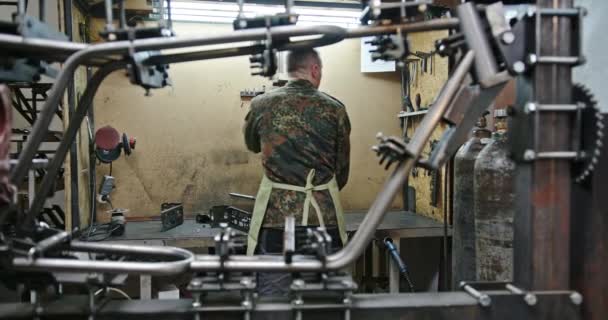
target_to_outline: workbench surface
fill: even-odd
[[[160,244],[184,247],[204,247],[213,245],[213,236],[218,232],[219,228],[209,228],[197,223],[192,219],[185,219],[183,224],[175,228],[165,231],[161,231],[161,223],[159,220],[143,221],[131,221],[127,222],[125,233],[121,236],[111,237],[106,241],[118,241],[122,242],[127,241],[143,241],[153,244]],[[405,238],[410,237],[435,237],[443,235],[443,223],[434,220],[411,212],[401,211],[393,211],[387,213],[383,221],[377,230],[391,235]],[[364,212],[346,212],[345,217],[347,227],[347,231],[350,233],[358,229],[366,213]]]

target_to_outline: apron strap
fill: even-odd
[[[347,237],[344,219],[344,213],[340,202],[338,185],[334,176],[328,183],[320,185],[314,186],[313,181],[315,173],[313,168],[308,174],[305,187],[273,182],[264,175],[257,194],[249,230],[248,239],[247,255],[253,255],[255,249],[257,245],[259,232],[261,228],[271,193],[273,188],[293,191],[306,193],[303,210],[302,225],[306,226],[308,222],[308,217],[311,203],[316,212],[320,227],[325,227],[324,220],[318,203],[313,195],[313,191],[329,190],[335,209],[340,236],[343,246],[347,241]]]
[[[273,182],[264,175],[261,182],[256,198],[253,211],[252,216],[250,223],[250,229],[248,235],[248,240],[247,255],[253,255],[254,252],[257,245],[259,232],[261,228],[264,218],[273,186]]]

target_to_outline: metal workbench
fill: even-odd
[[[191,219],[185,219],[183,224],[175,228],[165,231],[161,231],[161,224],[160,220],[138,221],[128,221],[125,232],[122,236],[112,237],[106,241],[127,242],[133,244],[164,245],[192,249],[210,248],[214,246],[213,237],[220,229],[205,227]],[[392,211],[387,213],[377,230],[378,238],[389,236],[395,240],[394,242],[398,249],[402,238],[440,237],[444,234],[443,223],[412,212],[400,211]],[[344,214],[349,235],[355,232],[359,227],[366,212],[354,211]],[[390,292],[398,292],[400,275],[397,268],[390,264],[389,277],[389,286]]]

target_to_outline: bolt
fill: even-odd
[[[537,108],[535,103],[534,103],[531,102],[526,104],[524,109],[526,114],[527,113],[535,112]]]
[[[241,303],[243,307],[247,308],[251,307],[251,302],[249,301],[242,301],[242,303]]]
[[[111,41],[115,41],[117,38],[116,34],[112,33],[108,34],[108,40]]]
[[[533,306],[536,305],[537,301],[536,295],[528,293],[524,295],[524,300],[529,306]]]
[[[515,36],[513,32],[509,31],[505,31],[501,36],[501,40],[504,44],[508,45],[512,44],[515,40]]]
[[[297,305],[303,305],[304,302],[303,301],[301,298],[297,298],[299,299],[294,300],[294,304]]]
[[[192,280],[191,282],[191,286],[196,287],[202,286],[200,285],[202,284],[200,280]]]
[[[570,294],[570,300],[571,300],[573,304],[577,305],[581,305],[583,301],[583,298],[581,294],[577,292],[574,292]]]
[[[532,150],[529,149],[525,151],[523,155],[524,160],[529,161],[531,161],[535,159],[535,152]]]
[[[580,55],[579,59],[578,64],[585,64],[587,59],[586,58],[585,56],[581,55]]]
[[[537,63],[538,59],[537,55],[532,53],[533,54],[529,54],[526,58],[526,61],[528,65],[535,65]]]
[[[344,298],[343,300],[343,304],[351,304],[351,302],[352,302],[350,298]]]
[[[491,299],[488,295],[484,294],[480,296],[478,300],[481,305],[481,306],[485,307],[489,307],[491,304]]]
[[[42,306],[37,306],[35,309],[35,313],[38,315],[42,315],[43,311],[44,311]]]
[[[248,278],[244,278],[246,279],[242,279],[240,283],[242,283],[240,284],[246,287],[250,287],[252,285],[252,281]]]
[[[426,4],[420,4],[418,7],[418,11],[421,13],[423,13],[427,11],[428,7]]]
[[[516,73],[520,74],[524,72],[526,68],[525,64],[521,61],[516,61],[513,65],[513,69]]]
[[[528,7],[528,9],[526,13],[529,18],[534,17],[535,13],[535,8],[533,7]]]
[[[293,281],[293,285],[299,288],[300,288],[304,287],[305,283],[304,281],[300,279],[297,279]]]

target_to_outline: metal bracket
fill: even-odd
[[[199,319],[202,312],[213,310],[220,310],[243,311],[243,320],[249,320],[251,317],[251,312],[255,309],[256,291],[257,284],[254,277],[238,275],[233,275],[228,279],[211,275],[206,276],[193,278],[190,282],[187,288],[192,293],[193,297],[192,309],[195,313],[195,319]],[[239,305],[208,306],[204,306],[202,297],[210,293],[227,292],[236,292],[240,292],[241,299]]]
[[[317,282],[307,282],[303,279],[294,279],[290,287],[290,294],[292,297],[291,305],[295,313],[295,320],[302,320],[302,310],[310,310],[311,308],[320,307],[330,309],[343,310],[343,320],[350,320],[351,316],[352,298],[352,293],[357,289],[357,285],[350,275],[345,275],[337,274],[331,275],[323,274],[321,280]],[[308,293],[312,296],[320,293],[327,294],[328,292],[335,294],[337,300],[335,304],[325,302],[321,305],[315,304],[305,304],[304,298]]]
[[[582,110],[588,106],[582,103],[570,104],[539,104],[535,102],[528,102],[524,107],[524,114],[533,114],[534,127],[533,138],[534,140],[532,149],[529,148],[524,150],[523,155],[523,161],[533,161],[539,159],[568,159],[579,160],[587,156],[581,148],[580,143],[580,138],[582,134]],[[538,145],[541,138],[539,129],[541,125],[540,116],[541,112],[576,112],[576,116],[574,132],[573,146],[573,150],[567,151],[562,150],[554,151],[539,151]]]
[[[583,19],[587,13],[587,9],[580,7],[575,8],[531,8],[528,14],[530,16],[535,13],[536,18],[535,25],[536,44],[534,54],[531,54],[527,59],[530,64],[552,64],[579,65],[585,63],[585,58],[582,53],[583,47]],[[573,19],[575,31],[572,34],[577,38],[573,42],[576,46],[573,48],[576,54],[571,56],[542,56],[541,51],[542,36],[541,23],[543,17],[567,17]]]

